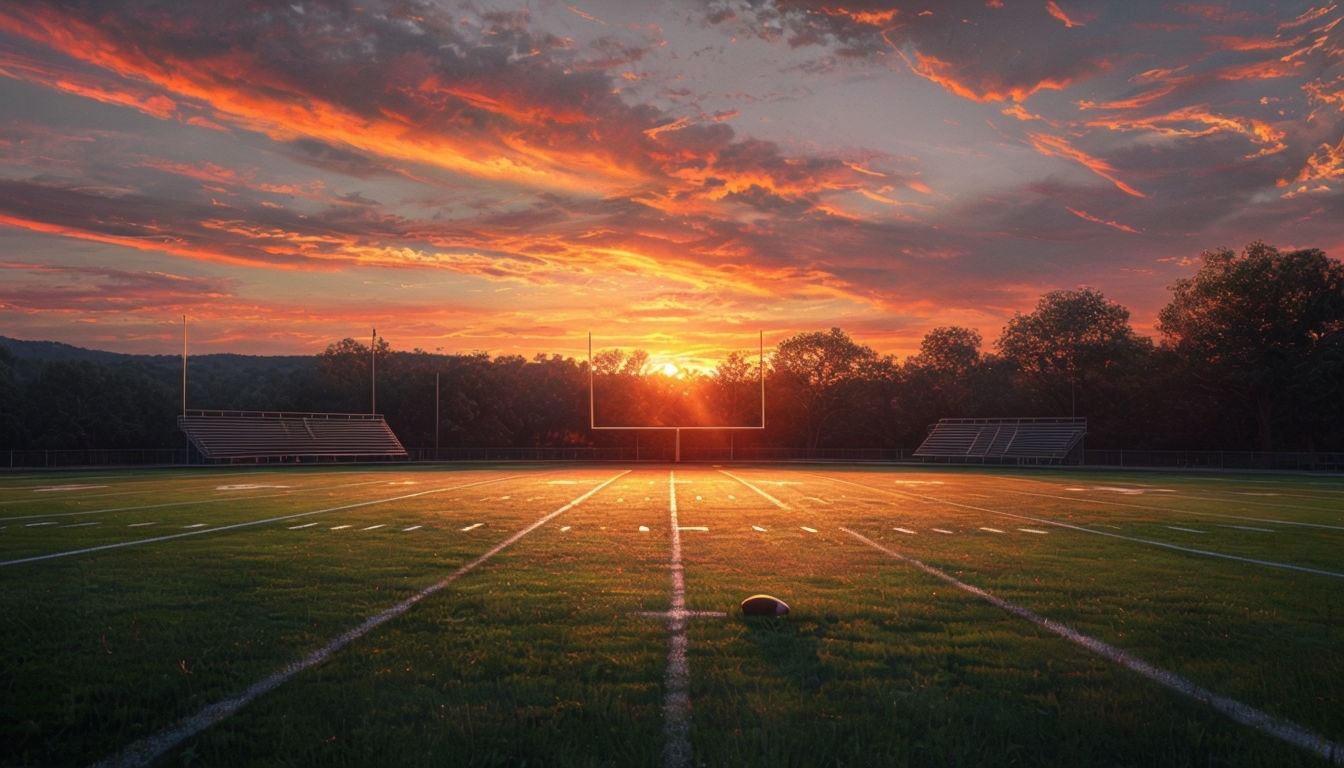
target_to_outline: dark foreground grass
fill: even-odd
[[[186,734],[159,761],[169,765],[658,765],[662,759],[669,630],[671,516],[674,477],[688,609],[707,613],[688,620],[692,764],[713,766],[1176,765],[1329,765],[1327,758],[1224,716],[867,544],[862,537],[1335,743],[1344,742],[1341,612],[1344,485],[1338,479],[839,468],[581,467],[547,468],[143,473],[0,477],[0,681],[0,765],[83,765],[102,760],[244,690],[434,584],[450,583],[209,728]],[[748,619],[734,610],[739,600],[757,590],[777,594],[795,609],[783,620]],[[562,508],[563,513],[482,561],[498,544]]]

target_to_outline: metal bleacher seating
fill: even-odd
[[[285,412],[193,410],[178,416],[179,426],[203,459],[210,461],[308,461],[363,460],[405,458],[408,454],[380,414],[293,413]]]
[[[999,418],[995,419],[943,419],[930,427],[929,434],[913,455],[926,460],[989,463],[1071,463],[1077,455],[1086,431],[1086,418]]]

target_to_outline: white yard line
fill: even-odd
[[[692,752],[690,737],[691,716],[689,694],[689,665],[687,656],[688,640],[687,636],[688,618],[686,614],[684,572],[681,555],[680,528],[678,522],[675,472],[669,472],[669,499],[671,526],[671,608],[666,619],[669,632],[668,664],[665,674],[665,693],[663,707],[663,727],[664,743],[661,763],[668,768],[682,768],[691,764]]]
[[[292,520],[309,516],[349,510],[364,507],[395,502],[427,495],[447,492],[521,477],[516,475],[489,479],[461,485],[420,491],[413,493],[263,519],[209,528],[200,528],[181,533],[114,543],[5,561],[0,561],[0,567],[10,566],[43,561],[59,558],[162,542],[193,536],[216,533],[260,525]]]
[[[1335,578],[1344,579],[1344,573],[1290,564],[1244,557],[1209,550],[1205,550],[1114,533],[1038,517],[1017,514],[909,492],[890,492],[901,497],[918,499],[925,502],[945,505],[1092,534],[1197,555]],[[834,482],[868,488],[869,486],[823,475],[817,475]],[[1068,498],[1050,496],[1046,494],[1026,493],[1025,495],[1041,496],[1049,498]],[[1041,534],[1040,530],[1019,528],[1025,532]],[[1335,528],[1335,526],[1311,525],[1320,528]],[[1285,524],[1292,524],[1284,521],[1276,521]],[[1139,506],[1125,504],[1119,506]],[[1116,502],[1098,502],[1112,504]]]
[[[1067,626],[1041,616],[1028,609],[1002,599],[984,590],[961,581],[934,567],[885,547],[854,531],[841,527],[843,531],[876,550],[982,599],[991,604],[1030,622],[1193,700],[1204,703],[1229,718],[1316,754],[1339,765],[1344,765],[1344,744],[1337,744],[1292,722],[1281,720],[1250,706],[1200,687],[1180,676],[1153,666],[1131,655],[1122,649],[1078,632]]]
[[[749,482],[727,471],[720,469],[719,472],[740,483],[780,508],[785,510],[789,509],[788,505],[781,501]]]
[[[1290,564],[1244,557],[1215,551],[1198,549],[1159,541],[1123,535],[1048,519],[1012,513],[930,497],[917,496],[915,497],[928,501],[1057,527],[1187,553],[1244,563],[1344,579],[1344,573]],[[1036,529],[1018,528],[1027,533],[1043,534],[1046,532]]]
[[[1272,518],[1267,518],[1199,511],[1186,509],[1175,509],[1159,506],[1116,501],[1089,497],[1088,502],[1098,504],[1156,511],[1175,514],[1187,514],[1205,517],[1275,524],[1300,527],[1339,531],[1344,530],[1344,526],[1319,523],[1302,522]],[[1077,502],[1077,497],[1067,497],[1043,493],[1011,489],[1011,493]],[[1214,500],[1206,497],[1190,496],[1181,495],[1166,498],[1181,498],[1207,502]],[[1292,508],[1313,511],[1320,511],[1319,507],[1290,507]]]
[[[367,619],[360,625],[331,640],[327,645],[251,686],[238,696],[218,702],[180,721],[174,727],[132,743],[117,754],[95,764],[94,768],[147,765],[185,740],[226,718],[300,673],[323,662],[350,643],[363,637],[384,623],[403,614],[417,603],[443,589],[548,522],[575,507],[629,471],[625,470],[601,483],[577,498],[512,535],[475,559],[460,567],[441,581],[422,590],[409,598]]]
[[[0,518],[0,522],[14,521],[26,519],[85,516],[95,514],[135,511],[242,501],[250,501],[292,495],[295,490],[308,491],[347,488],[374,484],[374,482],[360,482],[310,488],[293,488],[284,493],[259,494],[203,499],[197,499],[142,505],[94,509],[60,513]],[[129,495],[134,491],[123,491],[112,495]]]

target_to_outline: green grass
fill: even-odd
[[[669,629],[658,613],[670,606],[670,480],[675,473],[679,525],[682,551],[688,609],[727,615],[692,617],[688,628],[693,764],[710,766],[1189,765],[1328,765],[1328,760],[1227,717],[864,543],[847,530],[1211,690],[1338,743],[1344,742],[1344,632],[1344,562],[1344,480],[1327,477],[852,467],[729,467],[732,477],[711,466],[572,466],[102,472],[0,476],[0,765],[86,765],[241,693],[380,613],[447,579],[447,585],[239,710],[173,747],[159,762],[172,765],[658,765],[661,757]],[[776,594],[794,608],[783,620],[747,619],[734,609],[755,591]],[[610,479],[604,488],[485,560],[494,547]],[[1328,572],[1270,567],[1254,560]]]

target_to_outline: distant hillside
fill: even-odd
[[[15,357],[24,362],[88,362],[100,364],[136,363],[180,367],[181,355],[139,355],[93,350],[53,341],[29,341],[0,336],[0,347],[8,348]],[[210,369],[249,368],[255,370],[292,370],[312,365],[317,356],[262,356],[225,353],[214,353],[201,355],[189,355],[188,361],[189,369],[200,365]]]

